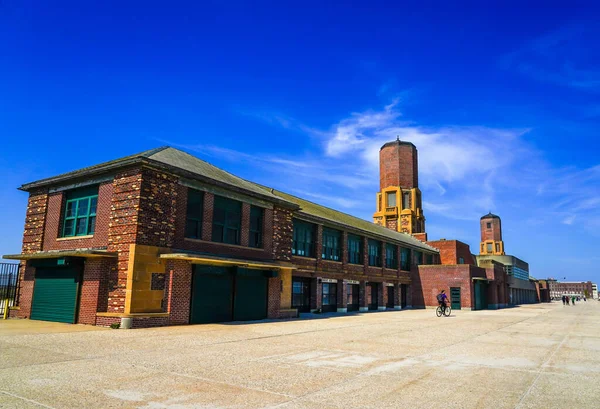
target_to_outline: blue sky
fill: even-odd
[[[480,216],[491,210],[502,217],[506,251],[530,262],[532,276],[599,280],[600,200],[600,158],[597,139],[600,118],[600,6],[579,2],[564,3],[561,7],[544,3],[474,2],[464,3],[384,2],[344,3],[302,2],[302,7],[285,2],[137,2],[95,1],[51,2],[4,0],[0,2],[0,135],[4,143],[0,155],[0,176],[4,186],[0,207],[0,254],[17,253],[20,249],[27,195],[15,189],[23,183],[163,145],[177,146],[233,173],[370,220],[378,187],[378,150],[382,143],[399,137],[417,144],[420,157],[420,179],[429,239],[457,239],[467,242],[477,252]]]

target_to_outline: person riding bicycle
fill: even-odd
[[[437,300],[439,305],[442,309],[443,313],[446,310],[447,306],[447,302],[448,298],[446,294],[445,295],[445,290],[441,290],[440,294],[437,295]]]

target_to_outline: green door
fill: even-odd
[[[451,308],[454,310],[460,310],[461,308],[461,288],[459,287],[451,287],[450,290],[451,304]]]
[[[238,268],[235,280],[235,292],[233,321],[245,321],[266,319],[267,315],[267,295],[268,281],[265,276],[265,272],[261,270],[249,270]]]
[[[193,275],[192,285],[191,304],[190,323],[194,324],[224,322],[232,320],[232,309],[233,279],[232,270],[227,268],[195,265]]]
[[[79,273],[77,269],[73,268],[36,268],[33,298],[30,318],[34,320],[38,320],[71,323],[75,323],[76,319],[79,279]]]
[[[487,308],[487,297],[486,295],[487,287],[485,282],[478,280],[474,283],[475,297],[475,310],[479,310]]]

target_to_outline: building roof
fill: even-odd
[[[140,164],[147,164],[165,168],[177,174],[210,181],[235,190],[241,190],[252,195],[261,197],[299,211],[301,215],[329,222],[335,225],[346,226],[356,231],[407,245],[411,247],[433,252],[439,252],[436,248],[428,245],[405,233],[400,233],[359,218],[291,195],[286,193],[245,180],[214,166],[209,163],[178,149],[170,147],[161,147],[133,155],[30,183],[22,185],[20,189],[27,191],[40,187],[64,184],[76,180],[87,178],[116,170],[125,166]]]
[[[381,150],[387,147],[397,146],[402,145],[407,145],[411,146],[416,149],[416,147],[413,143],[405,141],[402,141],[398,138],[397,140],[385,143],[380,149]]]
[[[501,218],[497,215],[493,214],[490,212],[488,214],[481,217],[482,221],[484,219],[499,219]]]
[[[321,220],[328,221],[335,225],[346,226],[361,232],[368,233],[373,236],[377,236],[383,239],[392,240],[396,243],[401,243],[411,247],[437,253],[439,250],[415,238],[411,234],[397,232],[369,221],[317,204],[277,190],[273,190],[274,194],[281,197],[286,200],[297,204],[300,208],[299,215],[303,215]],[[270,188],[263,187],[265,190]]]
[[[161,147],[111,161],[30,183],[22,185],[19,189],[27,191],[40,187],[60,184],[79,179],[87,178],[109,172],[127,166],[139,164],[146,164],[158,166],[190,177],[208,180],[227,187],[244,190],[246,193],[296,208],[297,206],[278,197],[252,183],[214,166],[209,163],[178,149],[170,147]]]

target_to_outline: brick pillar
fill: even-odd
[[[406,296],[406,300],[407,308],[412,308],[412,301],[413,297],[412,292],[413,285],[406,285],[406,292],[407,292]]]
[[[310,298],[311,311],[318,310],[316,309],[321,309],[322,305],[322,286],[320,282],[319,278],[311,278],[311,300]]]
[[[192,266],[189,262],[176,260],[167,260],[166,268],[168,283],[167,312],[169,312],[169,324],[174,325],[189,324],[190,320],[191,294]]]
[[[368,311],[367,294],[367,290],[366,281],[362,280],[361,280],[359,284],[359,310],[360,312],[364,312]]]
[[[320,225],[317,225],[315,241],[315,252],[314,257],[316,258],[316,262],[317,268],[322,268],[322,254],[323,244],[322,240],[323,236],[323,226],[319,224]]]
[[[385,300],[387,297],[387,289],[384,284],[386,283],[381,282],[383,283],[377,283],[378,291],[378,310],[383,312],[386,308]]]
[[[249,244],[249,240],[250,218],[250,211],[251,207],[249,203],[242,203],[241,226],[241,230],[240,245],[247,247]]]
[[[346,282],[345,284],[343,280],[338,280],[337,287],[337,306],[338,304],[337,312],[347,313],[347,287]]]
[[[274,319],[279,318],[281,305],[281,292],[282,282],[280,277],[271,277],[268,281],[268,299],[267,303],[268,307],[267,312],[267,318]]]
[[[345,230],[342,234],[342,240],[341,247],[342,251],[341,254],[342,268],[345,270],[348,263],[348,234]]]
[[[401,291],[402,287],[401,284],[394,284],[394,301],[393,299],[394,310],[401,310]]]
[[[30,262],[26,260],[25,264],[20,265],[19,300],[19,305],[20,309],[16,311],[16,316],[20,318],[29,318],[31,313],[31,307],[33,295],[35,271],[35,268],[30,266]]]
[[[212,226],[213,222],[214,202],[214,194],[206,192],[204,195],[203,222],[202,220],[202,240],[208,241],[212,241]]]

